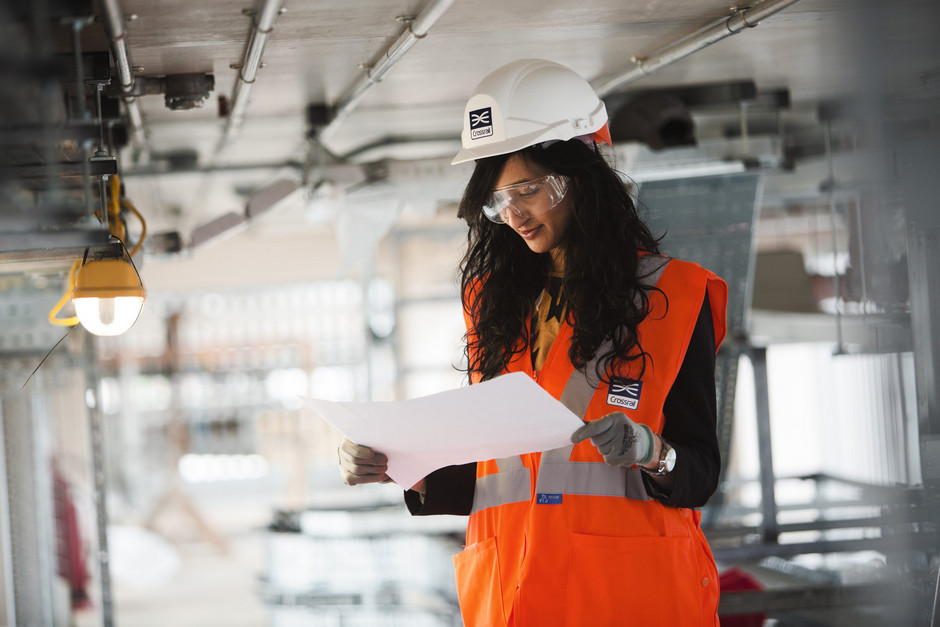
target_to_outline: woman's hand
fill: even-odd
[[[627,467],[649,464],[654,459],[655,445],[651,430],[645,425],[634,422],[622,412],[615,412],[606,415],[599,419],[588,422],[572,434],[571,441],[577,443],[589,438],[608,464]]]
[[[345,438],[337,450],[340,469],[343,482],[350,486],[367,483],[386,483],[391,481],[387,474],[388,466],[388,460],[387,456],[368,447],[357,444]]]

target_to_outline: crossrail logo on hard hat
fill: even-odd
[[[493,119],[491,107],[477,109],[469,112],[469,120],[470,138],[475,140],[493,135]]]
[[[606,128],[608,118],[605,105],[588,82],[568,67],[543,59],[521,59],[501,66],[482,79],[465,106],[461,142],[462,148],[452,161],[452,165],[511,153],[533,146],[577,138],[587,143],[602,142],[611,143]]]
[[[642,381],[618,377],[611,377],[608,392],[607,403],[613,405],[627,409],[633,410],[637,408],[639,403],[642,386]]]

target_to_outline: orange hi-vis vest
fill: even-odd
[[[630,626],[669,625],[717,627],[718,581],[715,563],[700,526],[700,511],[666,506],[648,496],[639,469],[608,466],[589,440],[563,448],[478,463],[474,499],[467,531],[467,547],[454,558],[461,614],[466,627]],[[594,362],[577,371],[567,355],[573,328],[564,322],[542,369],[533,373],[528,349],[512,361],[507,371],[526,371],[548,392],[585,420],[594,420],[614,411],[623,411],[634,421],[645,423],[656,433],[662,432],[664,402],[679,371],[707,291],[718,345],[724,337],[727,286],[719,277],[695,264],[644,254],[638,274],[645,284],[663,291],[648,290],[651,311],[637,329],[641,346],[649,355],[643,375],[639,376],[641,360],[613,364],[606,373],[607,382],[598,381]]]

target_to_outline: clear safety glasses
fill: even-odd
[[[557,206],[564,197],[567,189],[567,179],[559,175],[550,174],[545,176],[525,182],[494,189],[485,202],[482,209],[488,219],[499,224],[504,224],[508,222],[510,211],[518,217],[533,217],[543,214]]]

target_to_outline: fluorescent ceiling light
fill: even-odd
[[[645,167],[639,166],[629,172],[630,178],[639,183],[650,181],[679,179],[737,173],[745,171],[744,163],[740,161],[714,161],[710,162],[663,164],[652,165]]]

